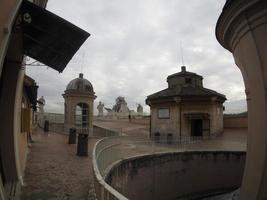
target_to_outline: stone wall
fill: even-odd
[[[150,125],[150,117],[148,116],[149,117],[136,118],[132,119],[131,122],[132,123],[136,124],[145,125],[149,127]]]
[[[151,108],[151,128],[152,136],[159,131],[161,139],[165,139],[170,132],[173,136],[174,140],[178,140],[180,137],[180,128],[181,130],[181,136],[191,136],[191,123],[190,119],[185,117],[185,114],[196,113],[205,113],[209,114],[210,124],[210,128],[209,132],[203,134],[204,136],[217,135],[223,132],[223,113],[222,104],[217,102],[185,102],[181,103],[171,103],[152,105]],[[169,118],[165,119],[158,119],[158,108],[169,108],[170,112]],[[179,127],[181,123],[181,128]]]
[[[95,125],[93,125],[93,137],[106,137],[117,136],[121,134],[118,131],[106,129]],[[49,131],[56,132],[56,133],[69,134],[69,132],[64,129],[64,123],[51,123],[50,121],[49,126]]]
[[[128,159],[122,161],[113,166],[106,178],[106,181],[115,189],[129,199],[134,200],[168,200],[192,197],[197,198],[225,192],[228,192],[240,187],[244,168],[246,154],[243,152],[220,152],[214,151],[212,152],[180,152],[141,156]]]
[[[120,132],[114,130],[110,130],[105,128],[94,125],[93,126],[93,136],[98,137],[106,137],[117,136],[121,134],[122,133],[118,133]]]
[[[245,115],[224,115],[223,121],[224,127],[225,128],[247,128],[248,126],[248,117]]]

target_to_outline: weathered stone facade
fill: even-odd
[[[87,80],[83,78],[83,74],[80,74],[79,77],[71,81],[68,85],[63,96],[65,100],[65,109],[64,114],[65,112],[64,127],[66,133],[71,128],[82,129],[87,131],[85,132],[91,136],[92,134],[93,136],[93,104],[94,100],[96,97],[93,88],[92,84]],[[81,106],[81,116],[76,115],[77,110],[77,106]],[[77,117],[81,118],[81,122],[82,124],[77,125]]]
[[[151,113],[151,134],[152,138],[157,134],[162,140],[167,139],[167,137],[177,140],[184,136],[211,136],[220,134],[223,130],[223,103],[226,99],[225,96],[214,91],[204,88],[202,84],[202,77],[194,73],[188,72],[186,71],[185,67],[182,67],[182,71],[178,73],[169,76],[167,79],[169,86],[168,88],[159,92],[153,94],[147,97],[146,102],[150,107]]]

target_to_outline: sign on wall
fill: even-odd
[[[159,108],[158,111],[158,118],[161,119],[166,119],[170,118],[170,113],[169,108]]]

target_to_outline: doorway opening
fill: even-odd
[[[191,136],[195,136],[199,137],[203,136],[203,120],[201,119],[191,119]]]
[[[76,105],[75,114],[75,127],[78,129],[87,129],[89,126],[89,106],[85,103],[80,103]]]

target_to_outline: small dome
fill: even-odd
[[[86,79],[83,78],[83,74],[81,72],[79,75],[79,78],[76,78],[70,81],[66,88],[66,91],[71,90],[78,91],[76,92],[89,93],[94,93],[93,87],[91,83]]]

